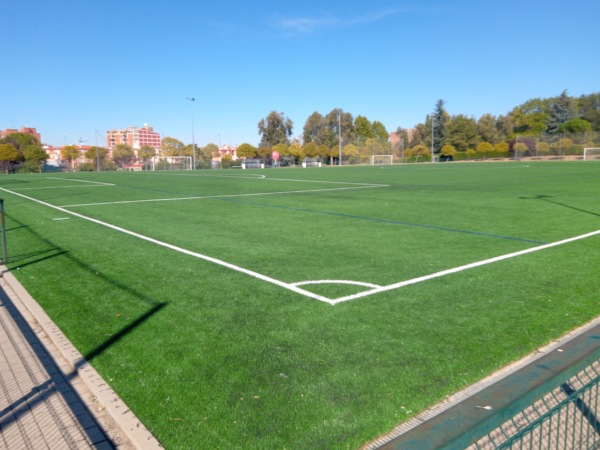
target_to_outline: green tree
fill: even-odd
[[[477,125],[474,119],[461,114],[454,116],[448,121],[446,128],[446,135],[445,142],[455,147],[457,151],[463,152],[470,148],[476,147],[480,139]]]
[[[4,167],[6,173],[8,174],[10,170],[16,162],[20,159],[20,155],[14,145],[10,143],[4,143],[0,145],[0,165]]]
[[[389,138],[389,134],[382,122],[376,121],[372,122],[372,136],[382,142],[387,142]]]
[[[108,155],[108,150],[103,147],[99,147],[93,146],[89,148],[89,149],[85,151],[84,155],[86,159],[94,161],[95,163],[94,167],[96,168],[100,167],[101,169],[105,164],[106,158]]]
[[[576,105],[575,99],[574,99],[568,95],[565,89],[558,97],[549,100],[550,102],[549,115],[548,113],[546,132],[549,134],[557,134],[563,132],[561,129],[566,123],[577,116]]]
[[[138,151],[138,158],[143,161],[144,165],[145,164],[151,159],[156,156],[156,150],[154,147],[147,145],[142,145]]]
[[[582,96],[581,96],[578,101],[581,118],[587,121],[591,124],[592,130],[596,131],[600,131],[600,92]]]
[[[74,164],[77,159],[81,156],[80,150],[74,146],[70,145],[62,148],[60,152],[61,158],[67,162],[71,168],[71,170],[74,170]]]
[[[161,151],[164,156],[185,156],[184,146],[183,142],[171,137],[166,137],[161,140]],[[191,152],[190,154],[187,156],[191,156]]]
[[[113,150],[112,154],[112,158],[116,165],[121,166],[121,167],[129,163],[134,160],[135,156],[134,152],[130,146],[126,144],[117,144]]]
[[[241,158],[256,158],[257,156],[257,149],[253,146],[247,143],[244,143],[237,147],[237,148],[236,152],[238,157]]]
[[[48,156],[46,152],[43,150],[39,144],[35,144],[26,146],[23,151],[23,156],[26,163],[30,163],[34,167],[41,173],[42,173],[44,166]]]
[[[429,128],[433,130],[433,137],[434,141],[433,143],[434,153],[440,153],[442,148],[446,143],[446,125],[449,120],[449,115],[445,109],[445,101],[441,99],[437,101],[434,112],[430,118]],[[431,120],[433,120],[433,126],[431,126]],[[431,143],[431,134],[429,143]]]
[[[590,132],[592,131],[592,127],[591,123],[584,119],[579,118],[575,118],[569,120],[563,124],[559,128],[559,133],[579,133]]]
[[[477,130],[480,137],[482,141],[488,142],[492,144],[499,142],[500,138],[498,130],[496,125],[498,120],[493,115],[489,114],[483,114],[479,119],[477,123]]]
[[[356,136],[360,138],[364,141],[366,141],[366,139],[374,137],[373,134],[373,127],[370,121],[366,117],[359,115],[354,121],[354,131]]]
[[[303,142],[306,144],[310,142],[314,142],[318,145],[322,136],[323,130],[325,126],[324,117],[320,113],[315,111],[308,118],[304,126],[303,131]]]
[[[213,158],[220,156],[219,148],[215,143],[210,143],[205,146],[198,149],[198,153],[196,156],[196,160],[201,160],[210,165],[212,162]]]
[[[280,143],[283,143],[289,146],[289,139],[292,134],[293,128],[293,124],[292,120],[285,116],[284,112],[271,111],[266,118],[261,119],[258,125],[258,134],[261,135],[261,139],[259,147],[271,147]]]

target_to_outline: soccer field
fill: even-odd
[[[356,448],[445,397],[600,314],[600,165],[596,162],[513,162],[395,166],[178,172],[40,174],[1,177],[0,187],[5,203],[10,269],[166,448]]]

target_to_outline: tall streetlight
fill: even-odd
[[[192,113],[192,170],[195,170],[196,166],[195,157],[195,142],[194,111],[193,104],[195,100],[195,98],[191,97],[186,97],[186,99],[190,101],[192,105],[192,109],[191,107]]]
[[[433,163],[435,162],[434,151],[434,129],[435,113],[432,113],[431,117],[432,127],[432,134],[431,153],[431,163]]]
[[[338,136],[339,156],[339,161],[338,165],[341,166],[342,164],[342,153],[341,134],[341,109],[338,109]]]

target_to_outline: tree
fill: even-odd
[[[547,128],[546,130],[548,134],[557,134],[562,132],[561,127],[570,120],[575,118],[577,114],[576,109],[576,105],[574,99],[568,96],[566,89],[557,97],[550,100],[549,116],[547,120]]]
[[[184,156],[184,146],[183,142],[171,137],[166,137],[161,140],[161,147],[163,155],[168,156]]]
[[[561,125],[559,128],[559,133],[578,133],[591,132],[592,128],[591,123],[584,119],[579,118],[575,118],[569,120]]]
[[[546,142],[541,142],[537,144],[536,148],[536,152],[539,154],[544,155],[548,155],[550,151],[550,147],[548,143]]]
[[[496,124],[497,124],[497,120],[493,115],[489,114],[483,114],[479,119],[477,123],[477,130],[479,135],[483,141],[488,142],[492,144],[499,142],[499,133]]]
[[[369,138],[373,138],[373,128],[371,122],[365,117],[360,115],[356,117],[354,123],[354,127],[355,135],[360,138],[364,141]]]
[[[581,96],[578,101],[580,114],[582,119],[587,120],[591,124],[593,131],[600,131],[600,92],[592,94],[589,95]]]
[[[477,152],[471,148],[470,148],[465,152],[468,158],[468,160],[470,160],[472,156],[476,154]]]
[[[30,163],[32,167],[35,167],[41,174],[44,166],[48,156],[46,152],[43,150],[39,144],[35,144],[26,146],[23,151],[23,156],[26,163]]]
[[[262,119],[258,124],[258,134],[261,135],[261,139],[259,147],[271,147],[280,143],[283,143],[289,146],[289,138],[292,134],[293,128],[293,124],[292,120],[286,117],[283,112],[279,112],[271,111],[265,119]]]
[[[441,99],[436,103],[434,112],[430,118],[430,120],[433,120],[433,127],[432,125],[433,130],[432,137],[434,141],[433,142],[434,153],[440,153],[441,149],[445,144],[446,138],[446,125],[449,119],[449,116],[444,107],[445,101]]]
[[[485,155],[494,151],[494,147],[491,143],[487,142],[482,142],[478,144],[476,148],[478,153]]]
[[[430,154],[430,149],[424,145],[423,144],[419,144],[417,145],[411,149],[411,155],[415,157],[416,157],[417,163],[420,156],[425,156]]]
[[[457,151],[464,152],[469,148],[476,147],[480,139],[477,125],[474,119],[461,114],[454,116],[447,122],[446,129],[446,135],[445,142],[455,147]]]
[[[74,170],[74,161],[81,156],[80,150],[74,146],[70,145],[62,148],[60,152],[62,159],[67,161],[70,166],[71,166],[71,170]]]
[[[86,159],[95,161],[95,167],[101,167],[104,165],[106,158],[108,154],[108,149],[101,147],[91,146],[84,154]]]
[[[244,143],[237,147],[236,154],[237,152],[238,157],[243,158],[255,158],[257,155],[257,149],[251,145],[247,143]]]
[[[289,155],[293,157],[294,157],[295,160],[299,160],[301,159],[303,154],[302,152],[303,150],[302,146],[298,140],[294,140],[289,147]]]
[[[304,157],[311,158],[317,157],[318,155],[317,145],[313,142],[310,142],[302,147],[302,154]]]
[[[322,131],[325,125],[324,122],[324,118],[321,114],[317,112],[313,112],[308,118],[304,126],[303,131],[303,142],[306,144],[310,142],[320,143],[319,140],[322,134]]]
[[[8,174],[14,163],[19,160],[20,156],[19,152],[17,150],[13,144],[9,143],[0,144],[0,164],[4,167],[6,175]]]
[[[511,118],[513,126],[513,132],[522,135],[536,135],[542,133],[547,129],[547,125],[550,105],[548,100],[536,98],[527,101],[525,103],[514,108],[509,114]]]
[[[359,154],[357,147],[353,144],[348,144],[343,147],[342,152],[343,152],[343,156],[347,158],[348,162],[348,163],[353,164],[357,162],[358,162],[358,158]]]
[[[447,144],[441,149],[441,155],[445,156],[446,157],[453,157],[455,154],[456,156],[457,151],[454,146]]]
[[[153,147],[148,145],[145,145],[141,146],[138,152],[138,158],[142,160],[145,164],[146,163],[152,158],[156,156],[156,149]]]
[[[117,165],[121,166],[125,165],[129,163],[135,158],[135,154],[130,146],[126,144],[117,144],[113,150],[112,155],[113,160]]]
[[[208,163],[212,163],[213,158],[217,157],[220,155],[218,146],[214,143],[210,143],[205,146],[198,149],[199,154],[195,156],[197,161],[199,159]]]
[[[372,122],[372,136],[377,139],[381,141],[387,142],[389,138],[389,134],[382,122],[377,121]]]

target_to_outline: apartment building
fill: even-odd
[[[126,144],[130,146],[137,157],[138,155],[138,150],[143,146],[151,146],[158,152],[160,151],[161,143],[160,134],[154,131],[152,127],[145,123],[144,126],[140,128],[136,127],[130,127],[126,129],[115,129],[107,131],[106,136],[107,148],[111,154],[113,149],[120,144]]]
[[[40,133],[37,132],[36,128],[28,127],[20,127],[22,128],[18,130],[16,129],[8,129],[0,130],[0,138],[2,138],[9,135],[9,134],[18,133],[25,133],[35,137],[41,144],[41,137]]]

